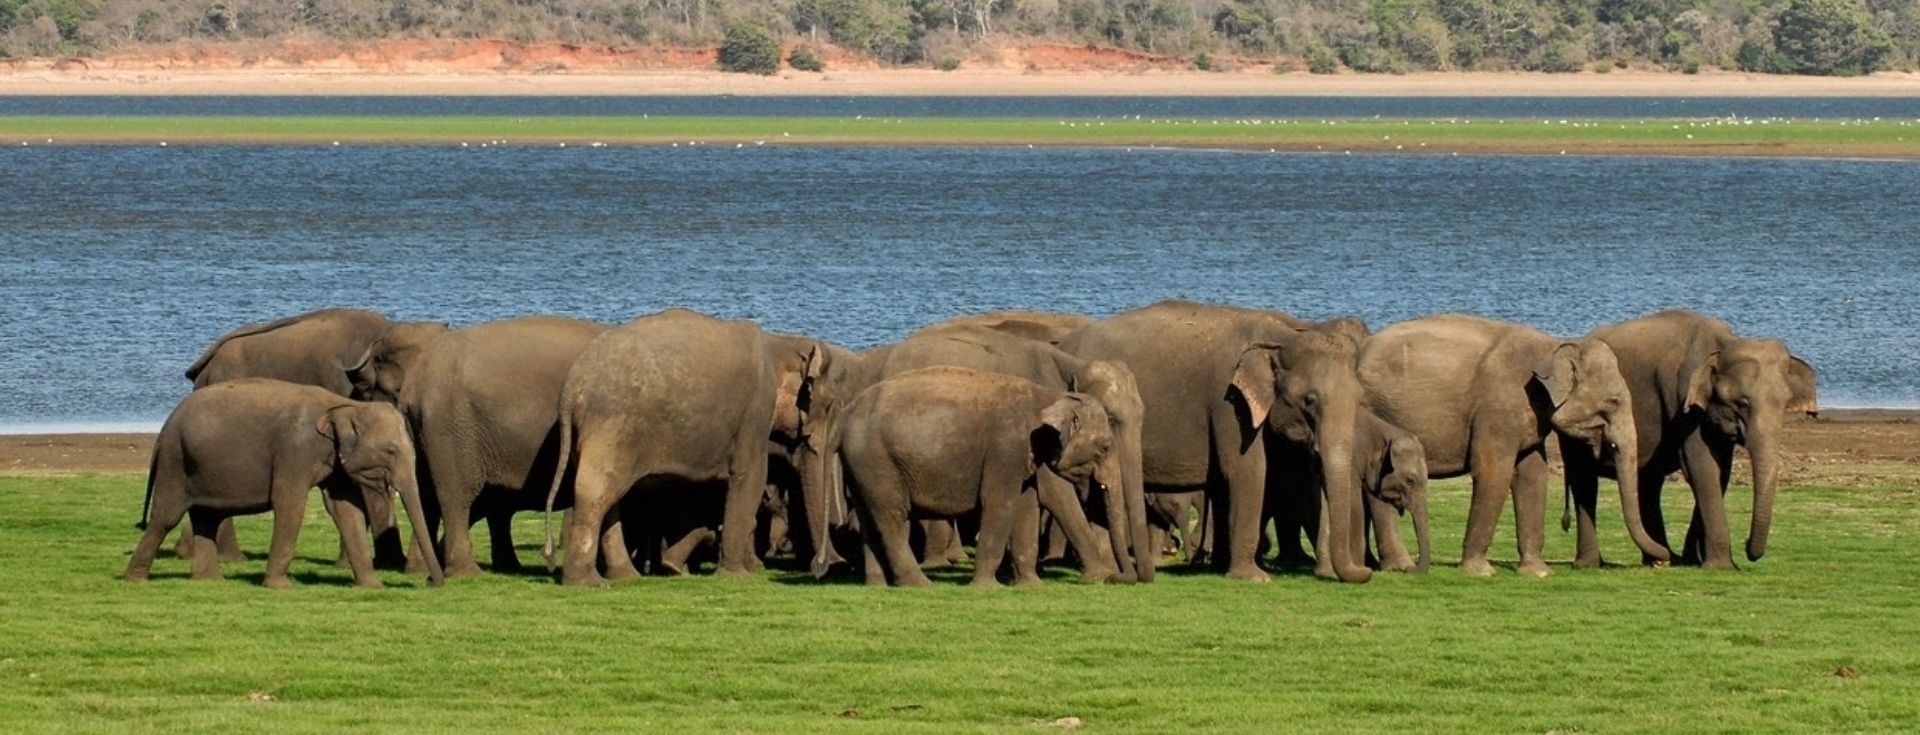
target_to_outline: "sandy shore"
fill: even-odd
[[[962,69],[951,72],[915,69],[866,69],[759,76],[696,70],[573,71],[542,74],[519,72],[394,72],[289,68],[219,69],[80,69],[61,71],[32,64],[0,69],[0,95],[414,95],[437,96],[545,95],[563,96],[716,95],[768,96],[791,95],[863,96],[1421,96],[1920,97],[1920,73],[1883,73],[1861,78],[1829,78],[1712,72],[1695,75],[1634,71],[1607,74],[1471,73],[1426,73],[1402,75],[1321,75],[1252,71],[1213,73],[1152,68],[1134,71],[1023,71],[1011,69]]]
[[[1920,464],[1920,410],[1866,409],[1825,410],[1817,420],[1799,420],[1788,423],[1788,468],[1809,468],[1839,464],[1860,465]],[[132,474],[144,473],[148,467],[154,434],[102,434],[0,435],[0,475],[32,475],[87,473]]]

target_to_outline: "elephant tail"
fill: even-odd
[[[151,505],[153,496],[159,456],[159,445],[157,444],[150,460],[149,470],[143,502],[141,520],[135,524],[136,530],[145,531],[149,525]]]
[[[572,401],[563,398],[560,410],[559,427],[558,456],[549,492],[546,500],[543,527],[545,541],[541,552],[550,573],[556,568],[555,555],[556,553],[551,518],[557,495],[565,479],[571,459],[573,442]]]
[[[1563,493],[1563,514],[1560,523],[1563,533],[1568,532],[1571,527],[1571,484],[1565,486]]]

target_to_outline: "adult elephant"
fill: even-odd
[[[599,335],[582,351],[569,372],[560,395],[559,469],[546,500],[549,518],[570,460],[574,465],[574,509],[568,514],[563,584],[598,585],[607,582],[595,568],[596,552],[608,552],[608,573],[619,578],[635,574],[630,559],[612,557],[620,531],[605,524],[609,512],[637,483],[727,483],[718,574],[747,576],[758,563],[753,554],[755,516],[767,484],[769,440],[793,446],[806,443],[813,388],[829,361],[827,348],[810,338],[764,332],[751,321],[722,320],[680,308],[643,317]],[[823,504],[809,497],[809,514],[823,511]],[[552,563],[553,541],[550,529],[544,553]]]
[[[950,327],[963,326],[980,327],[991,329],[1027,339],[1056,345],[1069,334],[1092,323],[1094,319],[1080,314],[1013,310],[1005,310],[980,314],[960,316],[927,326],[915,334],[934,331]]]
[[[1232,578],[1264,581],[1269,577],[1255,562],[1268,470],[1267,442],[1276,441],[1311,447],[1327,481],[1320,488],[1332,518],[1331,535],[1333,572],[1343,581],[1365,582],[1372,574],[1353,554],[1361,501],[1351,466],[1354,421],[1361,397],[1351,340],[1310,329],[1312,324],[1280,313],[1179,301],[1167,301],[1125,312],[1075,331],[1062,342],[1061,349],[1081,358],[1122,363],[1134,372],[1143,404],[1142,479],[1148,493],[1189,491],[1205,488],[1226,500],[1213,506],[1225,509],[1226,554],[1215,557]]]
[[[1598,477],[1638,476],[1641,512],[1648,532],[1660,544],[1668,542],[1660,502],[1665,476],[1681,470],[1694,493],[1695,508],[1680,559],[1712,569],[1733,569],[1731,542],[1724,503],[1735,447],[1745,446],[1753,465],[1754,505],[1746,553],[1751,562],[1764,555],[1771,527],[1785,415],[1817,412],[1816,370],[1777,340],[1740,338],[1723,321],[1690,311],[1670,310],[1594,330],[1590,335],[1611,347],[1633,396],[1632,413],[1641,448],[1630,464],[1616,457],[1611,465],[1564,443],[1566,483],[1579,517],[1578,566],[1601,564],[1593,517]]]
[[[1141,454],[1144,407],[1135,375],[1126,365],[1112,361],[1081,359],[1048,344],[989,327],[974,325],[954,325],[924,330],[895,345],[885,353],[881,374],[888,377],[927,367],[961,367],[1023,378],[1051,390],[1083,393],[1100,401],[1115,443],[1113,453],[1119,467],[1120,492],[1113,497],[1125,500],[1122,507],[1108,509],[1106,531],[1121,581],[1152,581],[1157,554],[1148,531]]]
[[[216,339],[183,373],[196,389],[242,378],[269,378],[302,385],[317,386],[344,397],[351,393],[351,385],[337,366],[353,362],[392,325],[384,316],[368,310],[331,308],[239,327]],[[394,524],[391,504],[383,498],[369,498],[369,517],[372,525],[376,565],[398,567],[403,557],[398,531]],[[220,561],[238,561],[244,559],[234,534],[231,519],[223,519],[217,534],[217,551]],[[182,530],[176,554],[184,558],[192,555],[192,532],[190,522]],[[341,559],[346,560],[344,544]]]
[[[1599,446],[1617,446],[1621,457],[1637,457],[1638,443],[1631,394],[1612,350],[1598,339],[1561,340],[1527,326],[1447,313],[1393,325],[1364,340],[1358,358],[1359,377],[1367,392],[1368,407],[1383,420],[1413,433],[1424,447],[1430,477],[1473,476],[1472,501],[1460,567],[1469,574],[1486,577],[1494,572],[1486,556],[1507,495],[1513,493],[1521,574],[1544,577],[1552,572],[1542,558],[1547,461],[1545,439],[1551,431]],[[1619,485],[1629,533],[1644,553],[1665,560],[1669,551],[1647,534],[1642,522],[1637,479],[1629,468]]]
[[[558,451],[559,396],[570,366],[587,344],[609,327],[600,324],[556,316],[531,316],[452,330],[439,323],[409,323],[393,327],[349,367],[357,399],[387,401],[400,409],[412,426],[423,468],[422,484],[444,524],[443,559],[448,576],[478,575],[470,534],[476,509],[484,512],[491,540],[491,561],[495,572],[520,569],[510,531],[514,512],[542,508],[540,491],[552,486]]]

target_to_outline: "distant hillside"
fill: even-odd
[[[565,43],[628,49],[714,47],[731,25],[758,25],[795,43],[829,46],[882,65],[953,64],[1014,41],[1039,41],[1108,48],[1178,59],[1200,68],[1230,67],[1250,59],[1280,60],[1283,69],[1396,73],[1420,70],[1600,71],[1632,65],[1691,71],[1706,67],[1782,73],[1847,75],[1920,66],[1920,0],[0,0],[0,57],[98,56],[153,48],[269,42],[338,43],[416,39],[498,39],[527,43]]]

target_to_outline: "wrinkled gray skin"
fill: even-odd
[[[1348,338],[1308,329],[1310,324],[1279,313],[1170,300],[1122,313],[1069,334],[1060,347],[1080,358],[1118,362],[1133,370],[1144,405],[1143,478],[1147,493],[1207,490],[1220,500],[1226,552],[1217,558],[1231,578],[1266,581],[1256,559],[1268,473],[1268,440],[1310,447],[1321,468],[1323,498],[1337,522],[1330,524],[1333,572],[1342,581],[1365,582],[1372,574],[1353,553],[1360,524],[1361,499],[1351,466],[1353,427],[1362,392],[1354,374],[1353,344]]]
[[[417,540],[427,551],[425,561],[430,584],[440,585],[443,573],[431,550],[414,473],[415,457],[404,418],[389,405],[353,401],[316,387],[262,379],[238,379],[193,391],[179,404],[160,430],[151,464],[141,538],[124,573],[129,581],[146,581],[159,545],[185,515],[196,521],[193,578],[220,580],[219,562],[213,548],[219,523],[235,515],[274,512],[274,528],[264,584],[284,589],[311,487],[319,485],[327,509],[337,524],[358,586],[380,587],[369,552],[365,513],[369,496],[398,492],[412,520]]]
[[[998,586],[996,573],[1011,546],[1016,585],[1037,585],[1038,509],[1023,506],[1043,505],[1060,519],[1083,557],[1091,560],[1090,582],[1111,579],[1118,573],[1109,558],[1095,552],[1098,543],[1080,508],[1080,492],[1108,494],[1120,483],[1121,465],[1113,451],[1117,443],[1104,407],[1091,395],[1055,390],[1011,375],[954,367],[932,367],[899,373],[862,393],[847,407],[827,448],[843,459],[846,485],[851,490],[866,541],[866,573],[869,584],[886,584],[889,570],[896,586],[929,586],[908,541],[910,518],[950,518],[978,509],[981,514],[974,585]],[[1118,497],[1108,500],[1109,509],[1124,505]]]
[[[1083,360],[1044,343],[986,327],[961,325],[922,330],[886,351],[883,374],[891,377],[915,369],[937,366],[956,366],[1020,377],[1050,389],[1085,393],[1099,400],[1109,418],[1116,444],[1114,450],[1123,472],[1114,486],[1122,491],[1119,506],[1108,508],[1104,530],[1122,581],[1152,581],[1156,555],[1148,532],[1143,483],[1140,474],[1140,437],[1144,409],[1135,377],[1125,366],[1111,361]]]
[[[1430,476],[1440,478],[1472,474],[1472,501],[1460,568],[1475,576],[1490,576],[1494,570],[1486,558],[1507,494],[1513,494],[1521,573],[1532,577],[1551,574],[1542,556],[1547,466],[1545,439],[1550,432],[1585,440],[1594,446],[1617,446],[1629,458],[1638,452],[1637,430],[1631,415],[1632,398],[1610,347],[1596,339],[1561,340],[1526,326],[1461,315],[1438,315],[1396,324],[1366,339],[1358,356],[1358,374],[1367,391],[1368,407],[1382,419],[1415,434],[1424,447]],[[1629,533],[1643,552],[1664,560],[1669,555],[1666,547],[1648,536],[1642,524],[1637,478],[1628,476],[1619,483]]]
[[[559,468],[575,462],[574,508],[567,516],[564,585],[602,585],[607,581],[595,568],[596,555],[605,551],[608,576],[638,576],[619,541],[620,529],[604,522],[629,489],[642,481],[692,484],[726,482],[719,575],[748,576],[759,564],[752,551],[756,516],[767,482],[769,440],[791,446],[806,443],[813,387],[830,360],[825,346],[809,338],[767,333],[750,321],[727,321],[676,308],[640,318],[597,336],[575,360],[561,394]],[[549,516],[561,485],[559,475],[548,495]],[[545,553],[551,564],[554,543],[550,529]],[[821,502],[808,502],[810,514],[820,512]]]
[[[1680,470],[1695,496],[1695,508],[1680,560],[1712,569],[1734,568],[1724,500],[1736,446],[1745,446],[1753,465],[1755,501],[1746,553],[1751,562],[1764,555],[1771,527],[1785,416],[1817,413],[1816,373],[1808,363],[1792,355],[1779,340],[1740,338],[1721,320],[1688,311],[1672,310],[1594,330],[1589,336],[1610,345],[1632,393],[1634,422],[1640,439],[1637,461],[1640,507],[1648,533],[1662,546],[1668,542],[1660,501],[1666,476]],[[1590,445],[1563,441],[1567,488],[1579,518],[1577,566],[1601,565],[1594,521],[1598,477],[1617,477],[1626,467],[1612,456],[1594,460]]]
[[[317,386],[344,397],[350,395],[351,386],[337,366],[355,361],[391,324],[386,318],[372,311],[353,309],[325,309],[236,328],[214,341],[184,373],[196,388],[242,378],[269,378],[297,384]],[[376,563],[383,567],[403,564],[398,528],[394,526],[391,503],[386,498],[370,498],[368,509],[373,528]],[[229,520],[219,530],[217,547],[221,562],[244,560]],[[183,527],[176,553],[184,559],[191,553],[193,532],[190,525]]]
[[[1355,427],[1353,467],[1367,506],[1366,526],[1375,543],[1370,558],[1378,562],[1374,567],[1384,571],[1423,573],[1429,565],[1431,549],[1427,508],[1427,468],[1423,448],[1414,434],[1390,425],[1363,408]],[[1291,493],[1285,497],[1269,497],[1269,509],[1276,519],[1276,534],[1283,563],[1301,561],[1299,543],[1302,532],[1314,543],[1316,572],[1324,576],[1330,574],[1321,505],[1312,494]],[[1409,555],[1399,534],[1399,514],[1412,515],[1418,549],[1418,560]],[[1367,539],[1365,534],[1359,539],[1364,548]]]
[[[574,358],[607,326],[556,316],[530,316],[451,331],[440,323],[411,323],[395,326],[348,367],[357,398],[393,403],[413,426],[422,464],[422,490],[432,498],[430,525],[444,519],[443,557],[447,574],[457,577],[480,574],[469,533],[477,509],[485,512],[492,545],[491,563],[497,572],[520,568],[510,532],[513,512],[541,509],[545,491],[551,487],[558,451],[559,395]]]
[[[1035,341],[1056,345],[1070,333],[1094,322],[1090,317],[1077,314],[1012,310],[1006,310],[957,317],[927,326],[913,334],[909,338],[928,332],[959,326],[966,326],[987,328]]]

